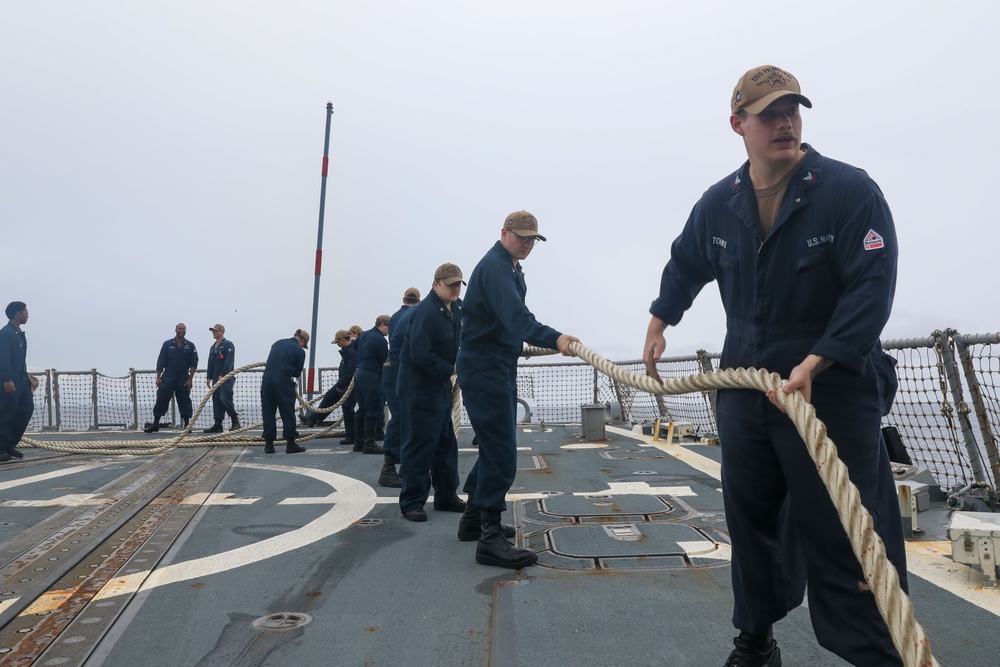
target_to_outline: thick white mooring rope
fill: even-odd
[[[910,598],[901,590],[897,571],[887,558],[883,541],[875,531],[871,515],[861,502],[860,494],[849,478],[847,467],[838,457],[836,446],[827,436],[826,427],[816,416],[815,409],[798,390],[786,395],[782,390],[785,381],[777,374],[755,369],[729,369],[712,371],[680,378],[668,378],[661,383],[652,378],[622,369],[579,343],[572,342],[569,351],[615,381],[652,394],[681,394],[718,389],[754,389],[764,392],[773,391],[801,436],[834,505],[883,618],[906,667],[939,667],[931,652],[930,641],[917,621]],[[557,350],[529,347],[524,351],[527,356],[558,354]]]
[[[577,342],[572,342],[569,350],[602,373],[622,384],[653,394],[678,394],[721,389],[753,389],[765,392],[772,390],[800,434],[834,505],[883,618],[906,667],[940,667],[931,652],[929,639],[916,619],[910,598],[900,589],[898,574],[887,558],[883,542],[874,529],[872,517],[861,502],[859,492],[850,480],[846,466],[838,457],[835,444],[828,438],[825,425],[816,417],[815,410],[798,390],[787,395],[781,390],[785,381],[778,375],[762,369],[727,369],[701,373],[680,378],[668,378],[662,382],[621,368]],[[242,432],[259,428],[260,424],[244,427],[234,432],[204,436],[189,436],[192,426],[215,390],[238,373],[263,366],[264,362],[256,362],[236,369],[222,378],[202,400],[186,428],[174,438],[152,442],[149,447],[117,441],[68,442],[60,443],[23,438],[22,442],[34,447],[66,452],[96,454],[156,454],[174,447],[193,447],[209,445],[239,446],[264,444],[259,436],[239,436]],[[353,389],[353,381],[335,405],[322,409],[316,408],[298,393],[297,397],[301,407],[326,414],[341,406]],[[461,407],[461,397],[457,383],[453,383],[453,417],[457,431]],[[527,357],[557,354],[557,350],[529,347],[523,352]],[[301,441],[325,437],[339,424],[339,420],[328,428],[297,439]]]
[[[264,366],[265,362],[255,362],[235,369],[220,379],[201,400],[185,428],[173,438],[158,438],[145,441],[96,440],[92,441],[45,441],[24,437],[20,442],[37,448],[69,453],[113,455],[145,455],[156,454],[179,447],[224,446],[262,446],[264,442],[260,436],[239,435],[245,432],[261,428],[262,423],[243,426],[237,430],[224,433],[197,436],[191,435],[193,426],[216,390],[239,373]],[[342,405],[350,395],[354,387],[353,378],[343,396],[335,404],[325,408],[314,407],[323,399],[319,396],[310,402],[297,392],[297,400],[300,407],[322,414],[328,414]],[[297,443],[339,434],[333,431],[344,421],[342,417],[323,429],[297,438]]]

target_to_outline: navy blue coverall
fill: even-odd
[[[387,360],[383,367],[382,374],[382,382],[384,398],[390,410],[390,419],[385,428],[385,436],[383,444],[384,451],[398,458],[400,454],[400,429],[401,425],[400,404],[396,389],[399,367],[399,359],[409,315],[413,311],[413,306],[405,304],[391,316],[388,325],[388,336],[389,346]]]
[[[293,440],[296,436],[295,402],[296,394],[294,378],[301,376],[305,361],[305,351],[294,337],[276,341],[271,347],[265,366],[261,387],[261,397],[263,416],[263,439],[267,442],[273,442],[277,434],[275,410],[280,414],[283,426],[283,436],[286,441]]]
[[[879,395],[878,367],[886,362],[877,341],[891,310],[896,278],[897,243],[892,216],[878,186],[862,170],[824,157],[804,143],[806,153],[787,187],[772,228],[763,235],[748,164],[710,188],[694,208],[680,236],[674,241],[651,314],[675,326],[703,286],[715,279],[728,317],[721,367],[762,367],[785,377],[811,353],[835,362],[812,381],[812,402],[873,519],[906,589],[905,555],[892,475],[880,436],[880,416],[885,397]],[[717,401],[725,510],[733,548],[734,626],[752,635],[764,631],[802,601],[808,579],[809,611],[819,643],[853,664],[869,667],[902,664],[870,593],[858,591],[864,576],[817,471],[790,419],[775,408],[761,391],[719,390]]]
[[[194,344],[185,338],[179,345],[174,337],[163,343],[156,364],[156,370],[161,382],[157,390],[156,401],[153,408],[154,422],[166,414],[171,396],[175,396],[180,419],[189,420],[193,413],[188,381],[191,376],[191,369],[197,368],[199,358]]]
[[[388,343],[377,326],[361,334],[358,340],[359,359],[355,377],[355,387],[354,392],[358,394],[358,409],[357,418],[363,422],[367,420],[375,420],[376,424],[383,415],[385,403],[382,387],[381,376],[384,364],[388,356]]]
[[[457,303],[452,303],[449,311],[435,291],[431,291],[428,297],[414,307],[408,319],[400,357],[397,391],[403,417],[401,439],[401,466],[403,482],[399,498],[401,512],[424,506],[433,483],[435,503],[447,504],[458,500],[457,491],[460,482],[458,471],[458,446],[453,423],[452,377],[458,352],[462,323],[462,309]]]
[[[34,408],[31,385],[26,368],[26,356],[27,344],[24,332],[9,323],[0,329],[0,449],[8,454],[13,451],[23,436],[31,419]],[[9,394],[4,388],[5,382],[12,382],[16,390]]]
[[[464,490],[476,509],[503,512],[506,508],[506,495],[514,481],[516,470],[516,376],[517,360],[523,349],[523,341],[535,346],[554,349],[561,333],[537,322],[525,304],[527,286],[520,266],[498,240],[476,266],[470,278],[462,308],[464,320],[457,362],[458,381],[463,395],[463,402],[478,440],[479,456],[464,485]]]
[[[338,369],[338,380],[325,394],[318,407],[325,408],[335,404],[340,399],[354,377],[358,362],[358,352],[356,347],[353,343],[339,350],[341,359]],[[345,430],[345,438],[351,440],[355,439],[355,408],[357,404],[356,391],[352,390],[351,394],[341,407],[343,414],[343,422]],[[309,411],[307,417],[316,423],[324,421],[331,413],[320,413]]]
[[[208,361],[207,374],[213,385],[222,377],[233,371],[235,358],[235,348],[233,343],[227,339],[223,338],[211,347]],[[213,402],[213,412],[215,423],[221,424],[225,415],[229,416],[233,423],[238,423],[238,416],[235,409],[233,396],[234,396],[235,375],[217,389],[212,396]]]

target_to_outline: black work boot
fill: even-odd
[[[471,501],[468,501],[464,512],[459,522],[458,531],[458,539],[461,541],[476,541],[480,539],[482,532],[482,525],[481,521],[480,510],[474,507]],[[514,525],[501,524],[502,532],[505,538],[513,538],[516,534],[516,529]]]
[[[365,441],[362,450],[363,454],[384,455],[385,452],[382,447],[377,444],[375,440],[375,433],[377,426],[377,420],[373,419],[365,419]]]
[[[496,566],[511,569],[518,569],[532,565],[537,562],[537,556],[535,552],[529,549],[520,549],[513,545],[503,534],[500,519],[501,512],[482,510],[480,514],[482,533],[477,545],[476,556],[476,563]]]
[[[214,425],[208,429],[204,429],[203,433],[222,433],[224,429],[221,419],[220,421],[216,421]]]
[[[285,453],[288,454],[301,453],[307,450],[302,446],[297,444],[294,438],[288,438],[286,442],[286,446]]]
[[[735,647],[723,667],[781,667],[782,663],[779,649],[774,640],[770,626],[765,632],[752,635],[742,631],[733,641]]]
[[[274,446],[273,441],[269,440],[265,440],[264,453],[271,454],[275,453],[275,449]]]
[[[386,453],[380,475],[378,479],[378,485],[391,488],[401,488],[402,484],[402,480],[396,471],[393,456],[390,454]]]
[[[154,421],[151,423],[147,423],[143,430],[146,433],[153,433],[159,431],[160,423],[160,417],[154,417]]]
[[[353,444],[353,452],[362,452],[364,449],[367,441],[366,437],[365,420],[356,420],[355,424],[356,426],[356,433],[354,438],[345,438],[345,440],[351,440]]]
[[[238,416],[233,416],[231,419],[231,426],[230,431],[235,431],[241,429],[242,427],[240,422]]]

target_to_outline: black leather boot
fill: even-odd
[[[153,433],[159,431],[160,423],[159,425],[160,417],[154,417],[154,421],[151,423],[147,423],[143,430],[146,433]]]
[[[222,421],[216,421],[214,425],[208,429],[204,429],[203,433],[222,433],[224,429],[223,426]]]
[[[378,485],[391,488],[401,488],[402,484],[402,480],[396,471],[392,454],[386,453],[380,475],[378,479]]]
[[[377,419],[365,419],[365,441],[362,450],[363,454],[382,455],[385,453],[382,447],[377,444],[375,440],[375,434],[377,427]]]
[[[475,508],[470,499],[467,504],[464,512],[459,522],[458,531],[458,539],[461,541],[476,541],[481,538],[482,530],[482,523],[479,509]],[[502,534],[508,539],[516,536],[516,526],[505,524],[501,524]]]
[[[238,430],[242,427],[240,422],[238,416],[233,416],[231,419],[231,426],[230,431],[234,431]]]
[[[356,432],[353,441],[353,452],[362,452],[366,446],[367,442],[365,423],[366,420],[356,420],[355,423]]]
[[[769,626],[767,630],[755,635],[751,635],[741,631],[739,636],[733,640],[735,647],[723,667],[782,667],[780,651],[773,638],[772,630]]]
[[[500,519],[501,512],[482,510],[480,514],[482,533],[477,545],[476,556],[476,562],[480,564],[489,565],[511,569],[518,569],[532,565],[537,562],[537,556],[535,552],[529,549],[520,549],[515,546],[504,536]]]
[[[301,453],[306,451],[306,449],[300,445],[296,443],[294,438],[289,438],[286,442],[286,447],[285,454]]]
[[[272,440],[266,440],[264,448],[264,453],[271,454],[275,453],[274,445]]]

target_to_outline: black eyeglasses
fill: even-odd
[[[522,245],[534,246],[537,240],[536,237],[525,237],[515,234],[514,235]]]

